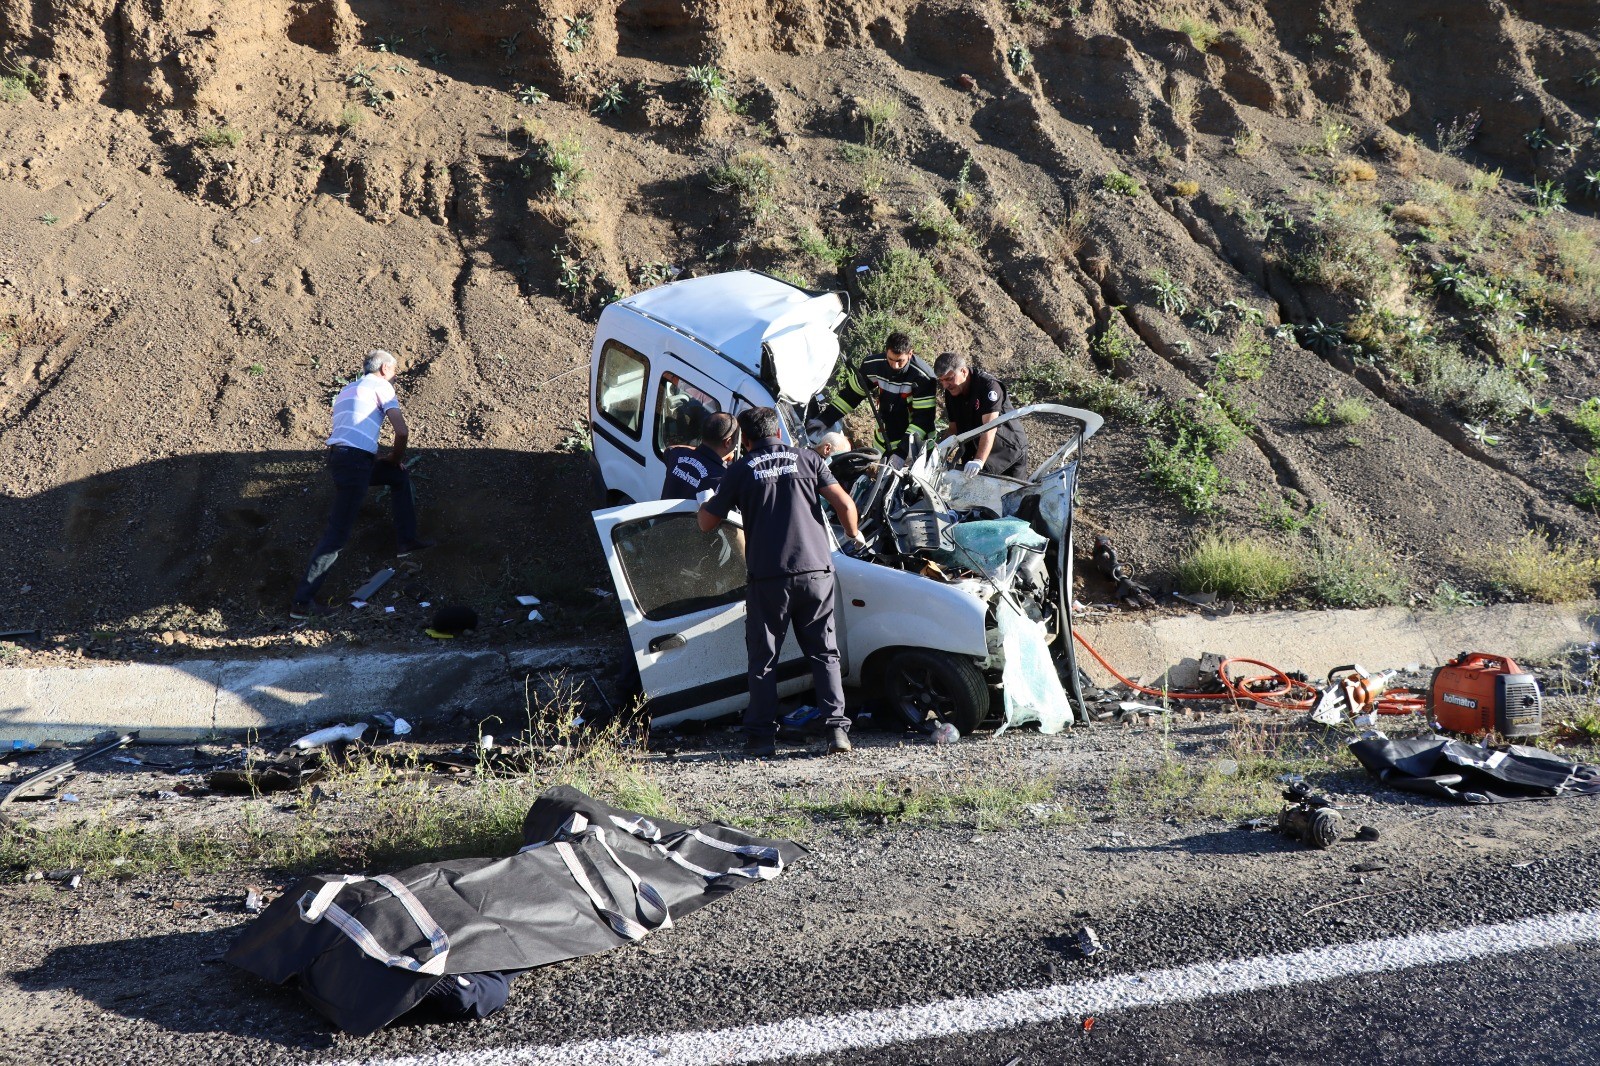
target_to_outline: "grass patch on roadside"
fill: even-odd
[[[1404,602],[1408,588],[1407,576],[1397,567],[1392,554],[1380,545],[1363,539],[1347,539],[1319,530],[1312,540],[1306,572],[1311,591],[1319,601],[1333,607],[1360,608],[1397,605]]]
[[[1256,601],[1276,599],[1293,587],[1299,577],[1299,567],[1293,558],[1270,541],[1249,537],[1237,537],[1215,532],[1204,534],[1179,561],[1176,575],[1180,587],[1189,592],[1213,592],[1226,598]]]
[[[1201,758],[1179,758],[1169,745],[1162,762],[1154,768],[1120,768],[1107,788],[1114,806],[1124,813],[1155,819],[1240,821],[1276,813],[1282,806],[1283,775],[1298,774],[1313,780],[1358,768],[1339,735],[1297,723],[1278,725],[1255,722],[1241,715],[1216,750]]]
[[[1549,603],[1572,602],[1590,597],[1600,576],[1600,557],[1582,546],[1554,541],[1542,530],[1529,530],[1518,540],[1507,546],[1488,546],[1470,557],[1469,561],[1492,585],[1520,599]]]

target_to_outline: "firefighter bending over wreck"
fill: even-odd
[[[839,429],[842,419],[856,409],[864,399],[874,396],[877,425],[873,446],[885,457],[909,458],[911,441],[927,441],[934,434],[938,386],[934,371],[914,353],[910,338],[903,332],[893,332],[887,338],[883,354],[863,361],[859,367],[845,366],[839,387],[823,397],[825,420],[830,414],[835,418],[832,426],[818,421],[807,427],[815,433]]]

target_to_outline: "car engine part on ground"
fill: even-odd
[[[1571,762],[1536,748],[1518,745],[1499,747],[1482,746],[1444,738],[1389,739],[1380,735],[1353,740],[1349,750],[1370,774],[1394,788],[1458,802],[1478,804],[1584,795],[1600,795],[1600,766]]]
[[[303,997],[338,1027],[355,1035],[369,1035],[421,1004],[445,977],[482,975],[477,982],[630,944],[745,884],[776,877],[805,850],[791,841],[759,838],[715,822],[696,827],[644,818],[560,785],[536,799],[523,824],[525,847],[514,856],[432,862],[378,877],[316,875],[302,880],[252,921],[227,952],[225,960],[276,985],[293,979]],[[484,1001],[452,994],[470,1013]]]

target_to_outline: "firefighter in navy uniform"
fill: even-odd
[[[693,448],[680,446],[671,448],[666,451],[667,468],[660,497],[666,499],[708,499],[720,483],[733,452],[737,435],[737,425],[732,416],[721,412],[708,415],[700,427],[701,443]]]
[[[984,371],[971,367],[965,355],[947,352],[940,355],[934,364],[938,383],[945,393],[946,414],[949,424],[944,434],[946,438],[971,431],[1013,410],[1004,386],[998,379]],[[983,473],[1025,479],[1030,472],[1027,441],[1022,426],[1014,419],[993,430],[962,443],[959,459],[967,476]]]
[[[699,529],[709,534],[737,507],[743,519],[748,580],[746,586],[749,704],[744,717],[745,751],[752,758],[775,754],[779,654],[791,622],[813,674],[817,705],[827,722],[829,753],[851,751],[835,635],[832,544],[820,506],[824,499],[834,509],[849,540],[862,547],[855,504],[829,471],[826,461],[809,448],[796,448],[781,442],[777,411],[766,407],[747,409],[738,416],[744,455],[727,469],[717,493],[698,512]]]
[[[846,367],[838,388],[824,400],[834,410],[836,422],[854,411],[864,399],[874,396],[878,424],[873,446],[884,456],[908,459],[912,441],[931,439],[935,428],[937,389],[936,376],[931,368],[914,354],[909,337],[901,331],[889,334],[883,355],[864,360],[858,368]]]

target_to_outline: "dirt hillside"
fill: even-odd
[[[419,450],[424,530],[442,539],[392,617],[342,619],[333,630],[370,639],[416,633],[417,599],[474,601],[491,614],[518,591],[546,596],[559,629],[607,622],[581,433],[591,325],[605,301],[667,277],[750,265],[825,288],[854,286],[858,264],[903,268],[912,297],[856,291],[863,347],[894,321],[917,329],[922,351],[968,350],[1030,397],[1092,405],[1109,416],[1084,481],[1082,512],[1154,586],[1172,587],[1179,559],[1206,529],[1264,538],[1308,567],[1280,600],[1443,603],[1534,594],[1495,570],[1491,556],[1536,530],[1592,556],[1600,529],[1600,379],[1600,34],[1593,5],[1577,0],[1270,1],[1157,5],[1126,0],[965,0],[418,2],[406,0],[0,2],[0,628],[37,625],[96,655],[133,654],[146,638],[280,640],[286,603],[326,511],[320,458],[329,398],[373,345],[402,355],[400,390]],[[380,500],[373,501],[328,590],[342,596],[393,550]]]

